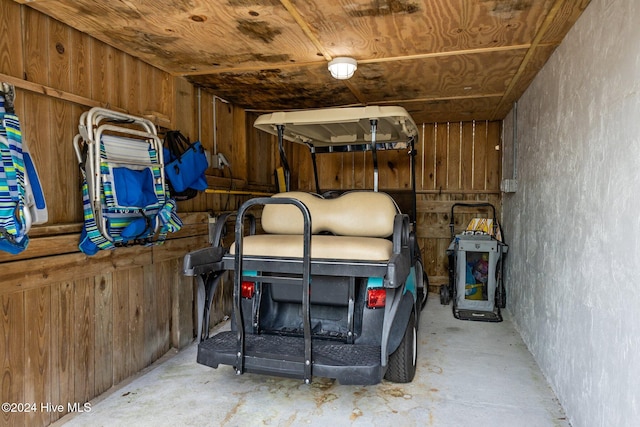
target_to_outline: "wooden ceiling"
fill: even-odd
[[[264,111],[351,105],[402,105],[411,113],[417,123],[443,121],[503,119],[591,0],[217,0],[16,0],[172,74],[187,77],[193,84],[209,89],[221,98],[248,109]],[[337,56],[350,56],[359,62],[354,78],[344,81],[333,80],[327,69],[327,63]]]

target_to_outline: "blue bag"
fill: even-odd
[[[202,191],[207,188],[207,183],[205,173],[208,167],[208,163],[204,149],[200,141],[192,143],[178,131],[168,131],[165,137],[165,142],[168,147],[168,156],[165,156],[165,174],[173,189],[177,192],[182,192],[188,189],[192,189]]]

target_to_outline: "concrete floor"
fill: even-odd
[[[342,386],[331,380],[318,378],[310,385],[303,385],[303,381],[247,374],[236,376],[230,366],[214,369],[195,363],[196,346],[192,345],[158,364],[134,380],[91,403],[91,411],[64,417],[56,424],[70,426],[255,426],[262,425],[285,426],[447,426],[569,426],[561,407],[510,320],[508,311],[503,313],[505,320],[501,323],[472,322],[456,320],[451,313],[451,306],[440,306],[437,295],[431,295],[420,322],[419,357],[416,378],[411,384],[382,383],[375,386]]]

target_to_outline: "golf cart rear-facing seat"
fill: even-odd
[[[306,205],[310,212],[312,221],[311,258],[347,260],[388,261],[393,255],[393,241],[386,239],[394,233],[394,223],[399,212],[394,200],[385,193],[359,191],[347,193],[335,199],[325,199],[313,194],[301,192],[288,192],[278,194],[272,197],[279,198],[288,197],[298,199]],[[245,236],[243,246],[243,254],[251,256],[264,256],[282,258],[299,258],[303,256],[303,219],[299,209],[292,205],[265,205],[262,215],[262,226],[266,234]],[[232,244],[232,254],[235,249]]]

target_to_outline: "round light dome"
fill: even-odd
[[[357,63],[355,59],[347,57],[338,57],[329,62],[328,68],[333,78],[342,80],[351,78],[357,68]]]

